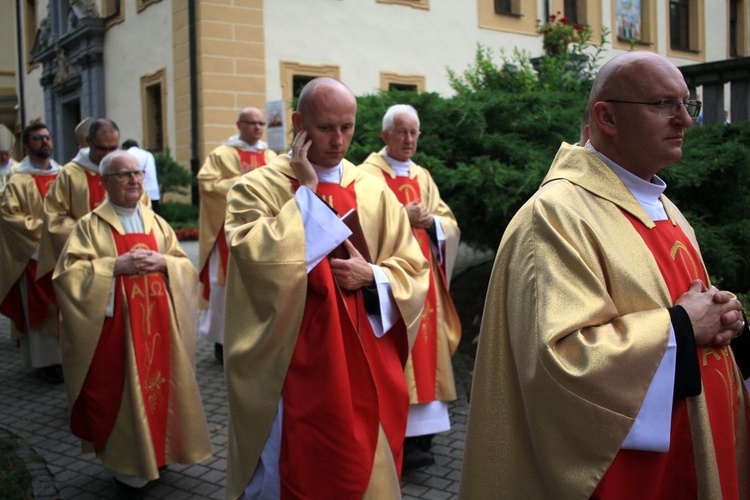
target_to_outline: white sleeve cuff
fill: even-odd
[[[370,264],[373,271],[374,279],[377,290],[380,309],[380,315],[368,315],[373,331],[376,337],[380,338],[393,327],[400,317],[399,311],[395,303],[388,278],[382,269],[374,264]]]
[[[670,327],[668,346],[644,399],[640,410],[622,446],[623,449],[629,449],[660,452],[665,452],[669,450],[671,426],[671,420],[676,362],[676,340],[673,327]]]

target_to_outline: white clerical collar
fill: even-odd
[[[588,141],[584,148],[595,153],[596,153],[603,162],[613,170],[632,194],[653,221],[663,220],[668,218],[660,198],[666,188],[666,184],[662,179],[655,175],[652,177],[650,182],[643,179],[628,171],[595,149],[595,147]]]
[[[92,162],[89,155],[90,151],[90,148],[81,148],[77,154],[73,161],[86,169],[96,173],[100,173],[98,165]]]
[[[395,175],[398,177],[408,177],[410,173],[411,160],[403,161],[397,160],[389,156],[387,152],[387,148],[383,148],[382,154],[385,158],[394,171]]]
[[[259,140],[253,144],[249,144],[240,138],[239,134],[232,136],[223,143],[225,145],[230,146],[247,151],[257,152],[265,150],[268,148],[268,144],[261,140]]]
[[[17,171],[19,173],[25,173],[35,175],[57,175],[62,167],[53,160],[51,158],[48,167],[46,169],[31,161],[29,157],[25,155]]]
[[[337,184],[341,184],[342,174],[342,161],[337,166],[331,167],[322,167],[315,164],[311,163],[318,177],[319,182]]]
[[[140,233],[144,232],[144,228],[140,211],[139,202],[135,207],[131,208],[120,206],[110,201],[111,204],[126,233]]]

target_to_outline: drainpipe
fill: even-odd
[[[189,35],[190,90],[191,126],[191,152],[190,165],[193,176],[197,176],[200,166],[200,162],[198,156],[198,143],[199,139],[198,128],[198,96],[197,73],[196,7],[195,0],[188,0]],[[198,206],[199,203],[198,188],[197,184],[193,184],[191,188],[191,201],[194,206]]]
[[[17,45],[18,77],[18,107],[20,114],[20,122],[22,127],[26,126],[24,87],[24,65],[22,37],[22,27],[21,0],[16,0],[16,23]]]

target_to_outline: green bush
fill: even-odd
[[[162,196],[170,192],[178,194],[187,194],[195,181],[189,169],[183,167],[171,156],[169,148],[155,154],[157,176],[159,183]]]
[[[159,204],[159,211],[161,216],[174,227],[197,226],[199,212],[198,207],[190,204],[175,202],[163,202]]]
[[[750,214],[747,209],[750,204],[750,192],[747,187],[750,183],[750,122],[741,122],[728,125],[719,124],[690,128],[686,134],[682,159],[658,174],[668,183],[667,194],[682,210],[695,229],[707,267],[715,285],[739,293],[750,293],[750,273],[747,251],[750,246]]]
[[[561,143],[578,141],[580,120],[587,97],[584,93],[556,92],[536,90],[518,94],[485,90],[446,98],[430,93],[390,92],[358,98],[357,130],[347,158],[360,164],[370,152],[379,151],[384,146],[380,134],[383,114],[390,105],[400,103],[412,104],[419,111],[421,131],[418,151],[412,159],[430,171],[440,189],[441,195],[452,208],[459,222],[464,240],[478,247],[495,250],[510,219],[521,205],[538,187]]]

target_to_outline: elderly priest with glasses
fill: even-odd
[[[211,456],[212,451],[195,375],[195,311],[197,304],[198,276],[192,264],[180,246],[172,228],[149,208],[141,204],[143,172],[135,158],[126,152],[118,151],[105,156],[100,165],[107,200],[76,223],[52,277],[62,316],[61,346],[72,432],[83,441],[83,451],[93,451],[113,474],[121,489],[130,492],[159,477],[159,469],[171,463],[194,464]]]
[[[99,172],[99,164],[107,154],[119,148],[119,129],[114,121],[103,118],[91,120],[86,138],[88,147],[80,150],[74,158],[66,164],[46,196],[44,204],[44,223],[40,245],[38,276],[42,277],[53,271],[61,251],[77,220],[101,204],[105,196],[105,192]],[[148,197],[144,194],[143,203],[150,204]]]
[[[700,102],[688,100],[689,90],[680,71],[669,60],[650,52],[630,52],[613,58],[598,71],[589,99],[591,138],[584,148],[563,143],[539,191],[518,211],[502,238],[490,281],[479,342],[471,399],[460,490],[460,499],[510,498],[622,499],[643,498],[750,498],[750,409],[747,390],[729,343],[747,330],[740,302],[731,293],[712,286],[693,230],[675,205],[663,194],[666,186],[656,173],[681,158],[684,134],[700,110]]]

